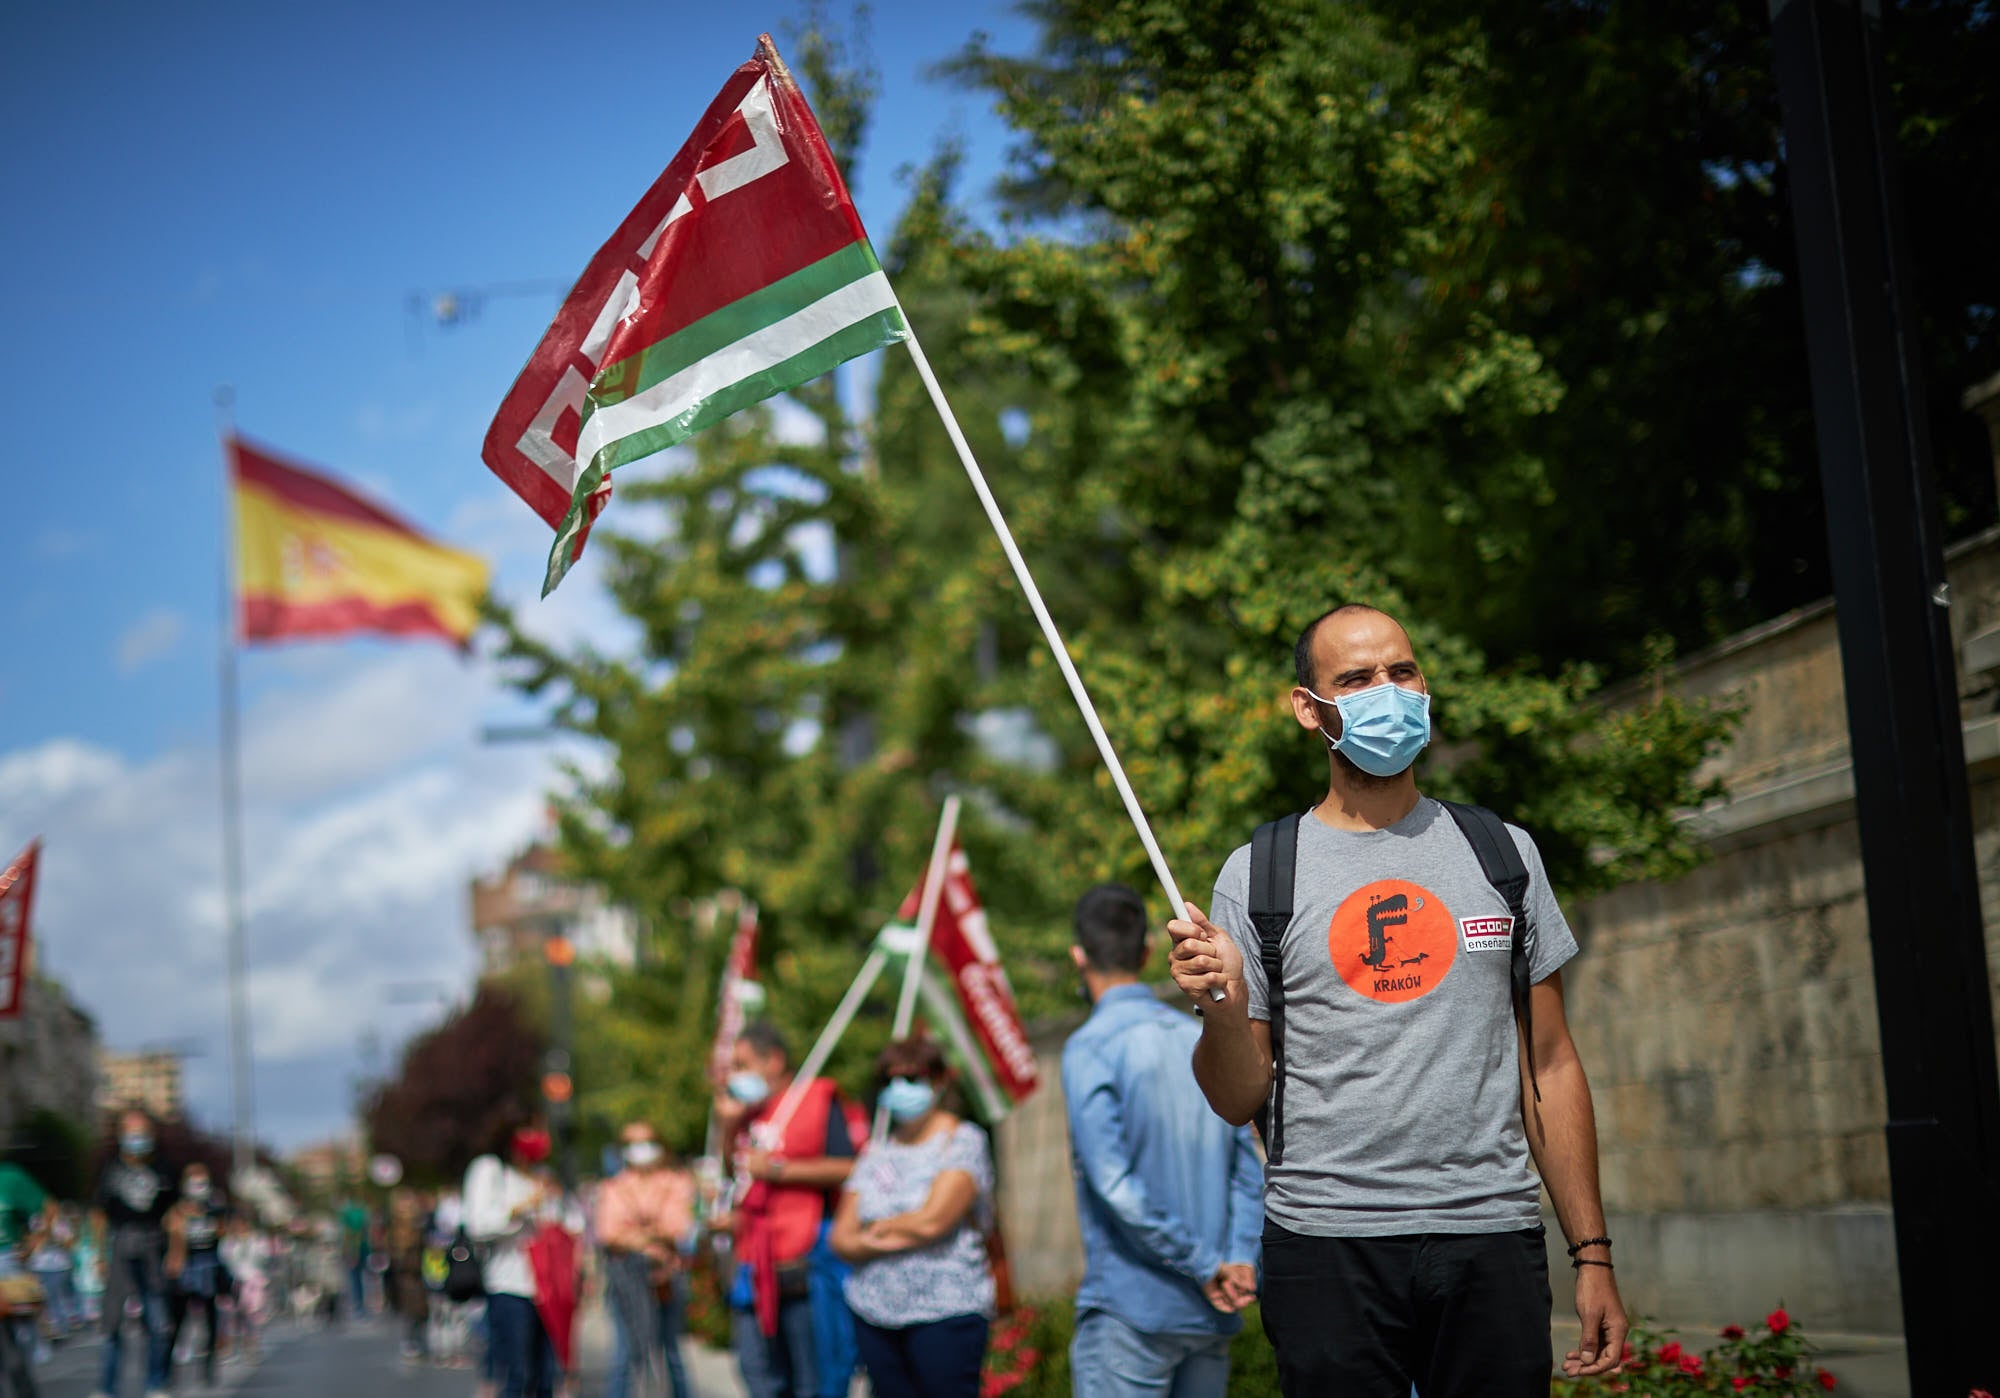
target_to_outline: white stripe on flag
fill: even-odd
[[[585,425],[574,457],[579,467],[586,466],[598,452],[624,438],[669,422],[729,386],[779,365],[854,324],[896,306],[896,299],[885,274],[877,270],[709,355],[634,397],[598,410]]]

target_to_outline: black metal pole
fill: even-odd
[[[2000,1388],[1991,1260],[2000,1250],[2000,1096],[1946,584],[1916,336],[1920,327],[1905,265],[1891,121],[1882,73],[1880,0],[1771,0],[1774,40],[1845,682],[1888,1113],[1886,1131],[1911,1392],[1962,1396],[1975,1387]]]

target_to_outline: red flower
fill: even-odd
[[[1720,1337],[1729,1340],[1738,1340],[1744,1338],[1746,1332],[1742,1326],[1735,1324],[1730,1324],[1720,1331]]]
[[[1830,1391],[1834,1389],[1836,1385],[1835,1377],[1828,1371],[1824,1369],[1819,1369],[1816,1374],[1816,1380],[1822,1389]]]
[[[1791,1319],[1786,1311],[1781,1307],[1768,1314],[1765,1324],[1773,1335],[1783,1334],[1791,1325]]]
[[[1683,1373],[1693,1376],[1699,1376],[1702,1372],[1702,1359],[1696,1354],[1683,1354],[1679,1361],[1679,1367]]]
[[[1633,1346],[1628,1342],[1623,1345],[1620,1362],[1621,1364],[1631,1364],[1638,1355]]]
[[[1682,1348],[1678,1341],[1670,1341],[1659,1350],[1658,1358],[1662,1363],[1673,1364],[1681,1358]]]
[[[1774,1377],[1783,1380],[1789,1379],[1793,1373],[1791,1365],[1779,1365],[1774,1370]]]
[[[1732,1388],[1737,1391],[1740,1392],[1749,1387],[1752,1380],[1746,1376],[1738,1376],[1731,1380]]]

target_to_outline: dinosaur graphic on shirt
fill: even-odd
[[[1369,941],[1369,952],[1360,958],[1361,963],[1378,971],[1387,967],[1389,960],[1388,946],[1395,940],[1387,934],[1387,928],[1405,925],[1409,918],[1409,900],[1406,894],[1398,892],[1371,901],[1365,918]]]

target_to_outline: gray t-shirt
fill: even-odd
[[[1406,818],[1378,832],[1338,832],[1309,814],[1300,820],[1294,915],[1283,944],[1286,1055],[1282,1161],[1266,1171],[1266,1214],[1289,1231],[1323,1237],[1497,1232],[1532,1226],[1539,1220],[1539,1192],[1520,1119],[1521,1098],[1510,990],[1511,917],[1449,811],[1426,797]],[[1269,1019],[1260,943],[1247,912],[1250,846],[1233,852],[1218,878],[1210,915],[1242,948],[1251,1017]],[[1530,836],[1509,826],[1531,875],[1527,902],[1534,929],[1527,950],[1532,981],[1544,981],[1578,950]]]

